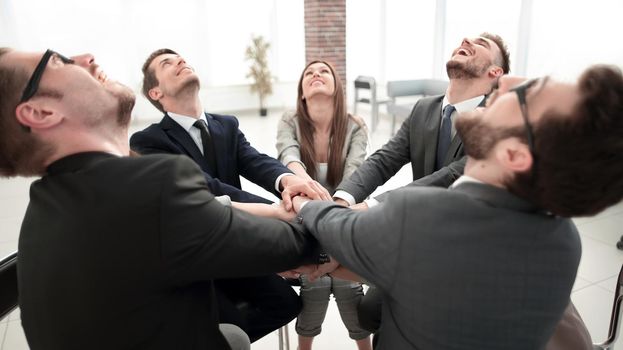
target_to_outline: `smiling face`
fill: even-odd
[[[32,102],[39,103],[46,108],[51,108],[73,121],[81,120],[90,125],[108,122],[111,116],[115,116],[114,121],[118,124],[124,126],[128,124],[130,119],[130,113],[134,104],[134,95],[130,89],[116,81],[110,80],[97,63],[93,55],[85,54],[71,57],[71,62],[59,55],[53,54],[48,61],[42,73],[36,93],[24,103]],[[7,63],[22,67],[30,77],[36,68],[44,53],[30,53],[11,51],[4,58]]]
[[[150,98],[157,101],[169,98],[173,98],[188,88],[199,90],[199,79],[193,68],[178,54],[169,53],[165,53],[154,58],[149,65],[148,69],[154,72],[158,85],[150,89],[148,92]]]
[[[576,85],[560,82],[547,78],[543,78],[533,81],[525,90],[526,107],[523,112],[515,87],[524,80],[516,77],[504,76],[499,80],[499,88],[489,98],[487,102],[487,108],[481,108],[471,112],[461,114],[456,123],[457,131],[463,140],[466,153],[473,159],[482,160],[490,156],[493,150],[501,140],[512,137],[520,139],[522,143],[527,143],[528,135],[528,128],[535,129],[545,115],[567,115],[571,113],[579,97]]]
[[[472,79],[482,77],[490,74],[494,74],[499,70],[498,76],[501,75],[501,68],[493,63],[500,59],[501,52],[496,43],[489,39],[484,37],[477,37],[471,39],[467,38],[463,39],[461,45],[453,51],[451,58],[446,65],[448,77],[451,79]]]
[[[302,97],[308,100],[317,95],[332,97],[335,93],[335,78],[332,71],[328,65],[322,62],[315,62],[308,66],[303,73],[300,83],[300,87],[302,90]]]

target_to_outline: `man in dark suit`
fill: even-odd
[[[448,187],[462,174],[465,162],[462,142],[454,126],[458,113],[473,110],[479,106],[484,106],[485,97],[497,83],[498,79],[509,72],[509,53],[503,41],[499,36],[483,32],[479,37],[463,39],[461,45],[453,51],[452,56],[446,65],[450,81],[445,95],[428,97],[419,100],[395,136],[366,160],[350,178],[342,182],[334,195],[335,200],[344,205],[354,205],[361,209],[374,205],[386,198],[387,193],[362,202],[367,197],[379,186],[383,184],[398,172],[405,164],[410,163],[413,175],[414,185],[429,185]],[[381,298],[372,285],[359,306],[359,316],[362,326],[373,333],[377,331],[381,321]],[[374,341],[378,341],[378,333]]]
[[[197,75],[184,59],[171,49],[159,49],[150,54],[143,66],[143,95],[165,115],[160,122],[132,135],[130,143],[133,150],[142,154],[164,153],[187,155],[200,166],[212,192],[217,195],[229,195],[233,201],[246,202],[272,203],[266,199],[241,190],[240,175],[276,195],[280,195],[280,187],[299,187],[298,191],[313,191],[329,199],[329,194],[315,181],[305,181],[295,176],[277,160],[259,152],[251,146],[238,127],[238,120],[231,116],[204,113],[199,97],[200,82]],[[301,308],[301,302],[294,290],[279,276],[271,275],[262,277],[220,280],[216,281],[221,319],[239,326],[245,330],[253,341],[288,323],[297,316]],[[241,314],[235,304],[241,302],[250,304],[249,313]],[[284,200],[289,201],[291,194],[284,194]]]
[[[529,80],[517,86],[511,77],[501,77],[497,94],[489,98],[488,108],[461,115],[456,124],[468,157],[464,175],[448,189],[429,187],[411,187],[392,192],[381,204],[367,211],[354,211],[331,202],[309,201],[301,197],[293,201],[301,222],[317,237],[324,248],[343,265],[378,287],[383,299],[382,337],[376,349],[543,349],[568,305],[581,254],[580,238],[570,216],[593,215],[623,199],[623,76],[617,67],[595,66],[586,70],[576,84],[561,83],[547,78]]]
[[[135,95],[127,87],[107,79],[90,54],[68,58],[50,50],[45,53],[26,53],[0,47],[0,176],[44,176],[32,184],[30,202],[24,218],[19,241],[18,283],[22,323],[30,349],[231,349],[249,349],[249,340],[240,329],[232,325],[220,329],[212,279],[261,275],[287,270],[314,260],[315,240],[292,225],[281,221],[256,217],[220,204],[209,190],[200,168],[186,157],[167,155],[131,157],[127,134]]]

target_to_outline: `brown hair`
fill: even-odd
[[[580,98],[570,115],[556,115],[552,112],[544,114],[535,127],[536,177],[531,176],[529,172],[518,174],[506,184],[510,191],[537,204],[554,214],[565,217],[593,215],[623,199],[623,78],[620,69],[611,66],[597,65],[585,70],[578,82]]]
[[[501,54],[496,63],[498,65],[503,69],[504,74],[508,74],[510,71],[510,58],[508,48],[503,39],[498,35],[486,32],[484,32],[479,35],[492,41],[497,45],[499,49]]]
[[[342,155],[347,132],[349,116],[346,111],[345,100],[345,94],[342,83],[333,66],[328,62],[321,60],[314,60],[306,65],[302,73],[298,83],[297,108],[296,114],[298,118],[301,137],[299,141],[300,147],[301,159],[307,168],[307,172],[313,179],[317,179],[316,156],[316,152],[314,148],[314,125],[307,108],[307,100],[303,98],[302,82],[304,77],[305,72],[309,66],[315,63],[322,63],[328,66],[334,78],[335,83],[335,87],[333,99],[334,112],[331,124],[327,180],[328,184],[333,187],[337,186],[342,179],[344,167],[344,159],[342,159]]]
[[[16,117],[16,110],[21,94],[27,83],[28,73],[23,69],[16,67],[9,67],[1,63],[3,56],[12,50],[8,48],[0,48],[0,176],[27,176],[40,175],[45,172],[45,162],[53,150],[52,146],[43,143],[40,139],[19,123]]]
[[[150,54],[144,63],[142,67],[143,78],[142,91],[143,95],[159,110],[164,113],[164,109],[161,103],[156,100],[153,100],[149,95],[149,90],[157,86],[159,83],[156,77],[154,70],[149,67],[152,61],[157,57],[164,54],[170,54],[179,55],[174,51],[167,48],[163,48],[155,51]]]

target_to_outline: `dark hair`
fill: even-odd
[[[508,74],[510,71],[510,58],[507,46],[502,38],[498,35],[486,32],[484,32],[479,35],[494,42],[498,47],[500,51],[500,57],[498,57],[498,61],[495,63],[503,69],[504,74]]]
[[[154,70],[149,67],[153,60],[157,57],[164,54],[172,54],[179,55],[174,51],[167,48],[163,48],[155,51],[150,54],[144,63],[142,67],[143,78],[142,91],[143,95],[159,110],[162,112],[165,112],[163,107],[161,103],[156,100],[153,100],[149,95],[149,90],[157,86],[159,83],[156,77]]]
[[[565,217],[593,215],[610,206],[619,202],[623,197],[623,77],[619,68],[597,64],[585,70],[578,82],[580,98],[570,115],[562,115],[551,112],[544,114],[535,127],[535,147],[537,160],[536,177],[530,176],[530,172],[518,174],[507,182],[507,186],[510,191],[535,203],[554,214]]]
[[[27,84],[28,74],[23,68],[5,66],[1,61],[4,55],[12,50],[8,48],[0,48],[0,176],[27,176],[40,175],[45,172],[45,162],[54,149],[49,145],[44,144],[41,140],[22,126],[18,121],[15,113],[23,90]]]
[[[334,111],[331,126],[328,162],[327,183],[333,187],[337,186],[342,179],[344,167],[344,159],[342,159],[342,155],[347,132],[349,117],[346,110],[345,101],[345,94],[342,83],[333,66],[328,62],[321,60],[314,60],[307,64],[303,70],[298,83],[297,108],[296,114],[298,118],[301,137],[299,141],[301,158],[307,169],[307,173],[315,180],[317,177],[317,171],[316,152],[314,148],[314,125],[307,108],[307,100],[303,98],[303,92],[302,83],[305,72],[309,66],[315,63],[322,63],[328,66],[334,78],[335,86],[333,101]]]

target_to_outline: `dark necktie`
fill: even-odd
[[[435,169],[437,170],[443,167],[447,152],[448,152],[451,141],[452,123],[451,117],[453,112],[455,111],[455,107],[451,105],[447,105],[444,109],[439,133],[437,149],[436,165]]]
[[[203,148],[203,154],[209,165],[214,172],[214,174],[210,174],[216,177],[217,175],[216,159],[215,159],[213,143],[206,123],[203,119],[199,119],[192,125],[200,130],[200,132]]]

